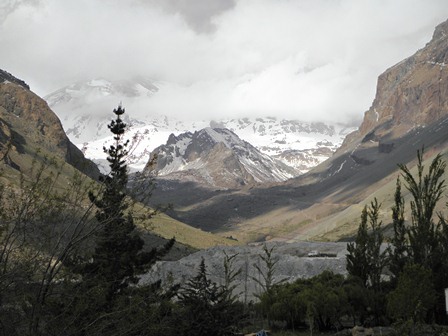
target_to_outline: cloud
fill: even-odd
[[[235,0],[197,0],[193,1],[185,0],[165,0],[161,1],[153,0],[142,0],[142,4],[157,5],[171,14],[180,14],[191,28],[198,33],[211,33],[216,30],[216,26],[213,21],[214,17],[219,15],[235,6]]]
[[[50,0],[11,1],[4,8],[0,29],[0,60],[3,68],[28,82],[38,94],[43,95],[75,81],[99,77],[115,79],[144,75],[166,83],[150,104],[161,113],[188,115],[195,118],[208,117],[254,115],[275,115],[306,119],[359,120],[373,100],[377,76],[387,68],[409,56],[428,42],[436,25],[448,18],[448,2],[444,0],[313,0],[194,0],[84,0],[72,1]]]
[[[2,24],[8,16],[12,13],[18,8],[24,5],[38,6],[39,4],[39,0],[3,0],[0,4],[0,24]]]

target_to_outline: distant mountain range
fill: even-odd
[[[104,155],[102,149],[105,143],[111,140],[106,126],[109,121],[112,107],[125,100],[128,114],[126,121],[131,126],[128,135],[132,142],[132,149],[130,158],[130,167],[135,171],[143,169],[153,149],[165,143],[172,133],[176,136],[186,132],[195,132],[208,127],[215,128],[225,128],[233,132],[242,139],[250,143],[259,150],[293,168],[296,176],[301,174],[327,159],[339,147],[346,135],[356,128],[341,124],[309,123],[272,117],[211,120],[191,120],[187,121],[153,113],[147,108],[150,98],[163,90],[165,83],[158,83],[142,78],[115,81],[103,79],[96,79],[69,85],[45,97],[49,105],[59,116],[70,139],[79,146],[89,158],[101,165]]]

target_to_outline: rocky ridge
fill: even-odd
[[[267,117],[263,118],[245,118],[225,120],[218,122],[211,121],[210,126],[216,125],[230,129],[242,138],[255,146],[262,152],[294,168],[298,171],[298,175],[305,173],[322,162],[331,157],[336,150],[341,144],[346,135],[353,131],[355,128],[348,125],[338,124],[328,124],[320,122],[308,123],[295,120],[289,120],[272,117]]]
[[[68,139],[58,118],[51,110],[45,101],[29,90],[29,86],[5,71],[0,71],[0,142],[5,152],[6,157],[14,168],[20,169],[19,164],[14,162],[14,157],[20,154],[24,154],[32,148],[36,150],[42,149],[52,154],[60,156],[67,162],[88,175],[93,177],[97,177],[99,173],[95,165],[91,162],[85,159],[81,151]]]
[[[19,79],[15,77],[10,73],[1,69],[0,70],[0,83],[14,83],[19,85],[28,90],[30,90],[30,89],[29,85],[24,82],[25,81]]]
[[[158,147],[152,152],[151,157],[157,156],[156,165],[147,165],[142,174],[155,173],[159,178],[183,181],[192,181],[215,188],[223,188],[227,189],[236,188],[257,183],[274,182],[279,182],[295,176],[297,172],[292,168],[262,153],[246,141],[241,140],[236,134],[226,128],[212,128],[208,127],[193,133],[189,132],[183,133],[177,136],[171,134],[166,144]]]
[[[448,66],[448,20],[436,27],[433,37],[429,43],[413,55],[390,68],[379,76],[376,95],[371,107],[365,113],[362,123],[357,131],[348,138],[345,142],[353,142],[355,138],[379,141],[383,138],[387,138],[387,134],[391,137],[399,137],[414,129],[433,123],[448,115]]]

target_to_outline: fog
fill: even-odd
[[[448,19],[448,1],[444,0],[207,0],[21,0],[3,0],[0,6],[0,67],[25,80],[37,94],[43,96],[73,82],[95,78],[126,79],[140,74],[162,84],[164,89],[154,96],[152,104],[160,113],[189,115],[193,118],[205,116],[277,116],[308,120],[325,120],[340,121],[359,120],[374,98],[377,76],[389,67],[411,55],[429,41],[436,25]]]

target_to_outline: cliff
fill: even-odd
[[[4,71],[0,69],[0,151],[10,161],[12,160],[11,156],[43,150],[57,156],[61,157],[68,163],[91,177],[97,177],[99,174],[98,170],[92,162],[84,158],[82,152],[73,144],[69,140],[66,135],[59,119],[51,110],[45,101],[31,91],[26,83]],[[21,169],[17,163],[13,165],[15,169]]]

